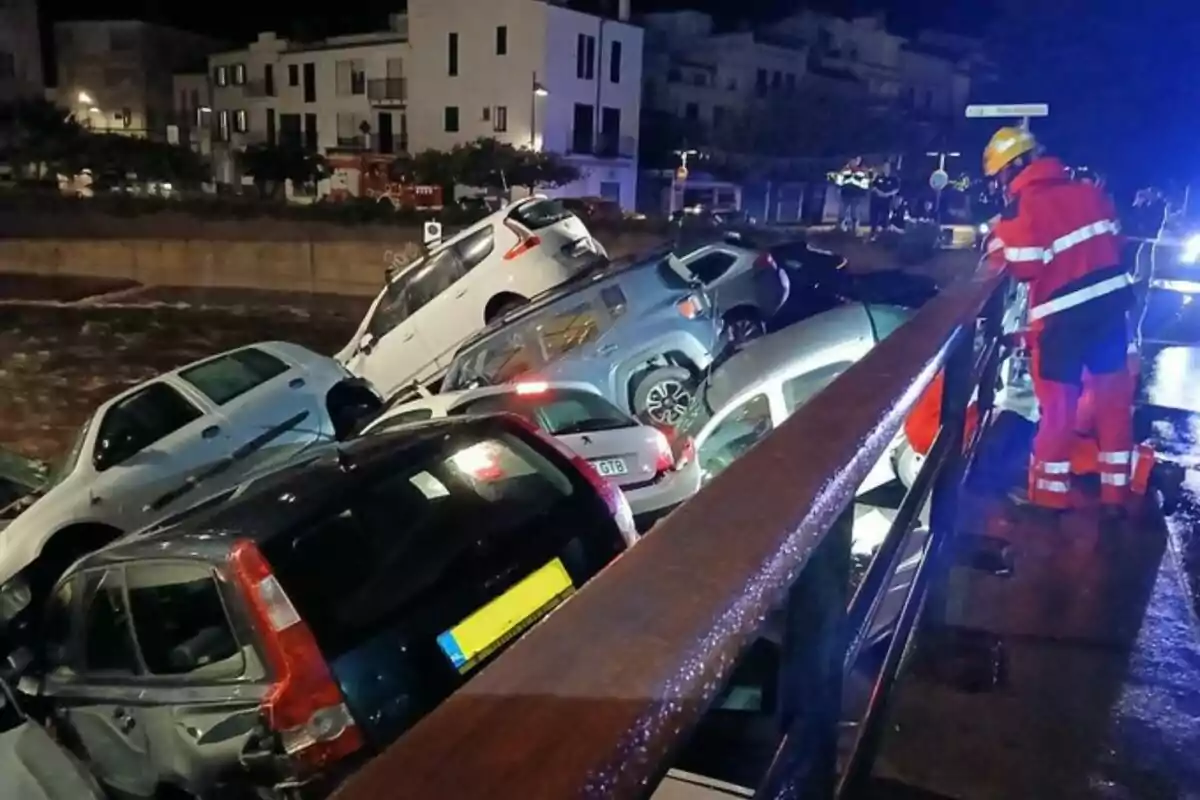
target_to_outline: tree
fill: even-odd
[[[208,179],[209,171],[207,164],[198,154],[187,148],[159,141],[116,134],[102,134],[86,133],[78,142],[78,148],[66,161],[69,174],[75,174],[85,168],[91,170],[95,181],[101,186],[123,186],[133,181],[152,181],[194,185]]]
[[[324,157],[298,146],[255,143],[238,152],[236,157],[240,171],[252,177],[260,195],[265,198],[278,198],[287,180],[291,180],[295,185],[312,183],[328,174],[328,165]]]
[[[87,134],[69,112],[43,99],[17,101],[0,108],[0,158],[8,162],[18,174],[31,174],[39,178],[48,173],[71,172],[67,164],[78,153]]]
[[[446,197],[452,197],[455,185],[462,185],[503,190],[513,186],[522,186],[531,190],[540,186],[560,186],[578,179],[579,171],[555,154],[515,147],[492,138],[481,138],[469,143],[457,145],[449,151],[426,150],[411,156],[403,156],[392,162],[391,175],[402,182],[441,186]]]

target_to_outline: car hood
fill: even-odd
[[[104,796],[95,781],[73,757],[50,737],[46,730],[33,722],[28,721],[0,734],[0,796],[33,800],[103,800]]]
[[[871,304],[886,305],[895,305],[910,308],[919,307],[936,295],[939,290],[938,284],[931,278],[896,269],[877,271],[847,275],[847,284],[843,288],[843,293],[848,299]]]
[[[10,450],[0,448],[0,480],[14,485],[29,492],[37,491],[45,488],[49,481],[50,467],[44,462],[22,456]]]

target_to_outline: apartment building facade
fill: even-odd
[[[169,27],[135,20],[62,21],[54,26],[59,100],[85,125],[99,131],[165,139],[175,111],[174,72],[204,61],[210,53],[221,49],[222,43],[215,39]]]
[[[430,149],[445,150],[481,137],[492,137],[513,145],[558,152],[582,170],[578,183],[554,191],[569,195],[606,195],[632,208],[636,192],[636,146],[641,93],[642,30],[619,19],[599,18],[541,0],[493,0],[485,5],[465,0],[409,0],[407,13],[392,15],[388,30],[307,43],[291,42],[266,33],[245,49],[217,54],[209,59],[214,164],[218,181],[236,183],[236,151],[254,142],[291,143],[352,163]]]
[[[38,21],[38,0],[5,0],[0,6],[0,102],[10,102],[15,99],[41,96],[44,92],[44,81]]]

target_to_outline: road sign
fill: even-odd
[[[424,223],[423,230],[423,243],[427,246],[433,246],[440,242],[442,238],[442,226],[440,222],[433,220],[429,220]]]
[[[939,192],[946,188],[949,182],[949,176],[947,172],[939,169],[934,171],[930,176],[929,181],[930,187],[935,191]]]
[[[681,166],[676,170],[675,177],[677,181],[684,181],[687,179],[689,172],[686,166]]]
[[[1024,118],[1045,117],[1049,116],[1049,104],[1017,104],[1015,105],[967,105],[965,112],[966,118]]]

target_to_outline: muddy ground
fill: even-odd
[[[0,446],[33,457],[53,460],[69,446],[73,432],[99,404],[121,390],[164,371],[223,350],[266,339],[290,340],[324,353],[334,353],[350,339],[372,298],[230,289],[189,289],[169,287],[140,287],[129,282],[0,274]],[[970,253],[948,253],[921,269],[944,282],[969,269]],[[852,268],[868,270],[886,265],[877,251],[827,244],[850,255]]]

